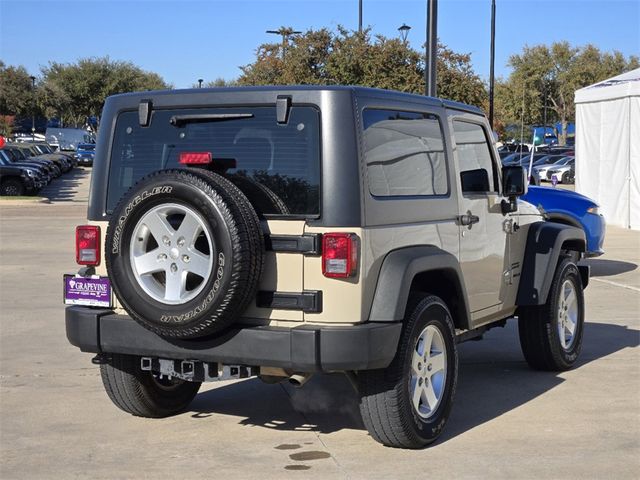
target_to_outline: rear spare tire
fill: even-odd
[[[238,188],[219,175],[204,171],[166,170],[151,174],[140,181],[124,196],[111,217],[106,237],[105,254],[107,270],[116,296],[127,312],[144,327],[166,337],[189,338],[205,336],[226,328],[244,311],[255,296],[263,265],[264,243],[258,218],[250,203]]]

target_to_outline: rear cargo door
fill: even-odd
[[[274,105],[216,106],[204,108],[164,109],[154,110],[149,127],[138,128],[139,111],[126,111],[119,115],[110,163],[106,211],[111,212],[118,201],[132,185],[153,171],[170,168],[206,168],[228,179],[245,194],[261,221],[267,244],[266,259],[259,294],[252,307],[244,313],[245,318],[266,320],[303,321],[303,312],[299,302],[303,287],[303,254],[294,249],[286,248],[288,243],[297,244],[296,238],[303,235],[306,220],[320,217],[320,112],[315,106],[290,104],[284,102],[285,110]],[[209,161],[193,166],[180,160],[183,153],[205,154]],[[277,240],[274,250],[272,239]]]

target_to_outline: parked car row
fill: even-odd
[[[575,175],[575,157],[572,150],[562,149],[560,153],[556,153],[561,150],[550,149],[548,152],[531,154],[523,153],[513,153],[506,155],[501,158],[503,165],[514,166],[520,165],[528,169],[531,160],[533,160],[530,182],[533,185],[540,185],[542,181],[547,182],[553,181],[554,175],[558,183],[574,183]]]
[[[37,194],[39,190],[60,176],[71,171],[77,164],[75,157],[69,154],[60,152],[54,152],[48,144],[43,143],[5,143],[0,150],[0,195],[14,196],[31,195]]]

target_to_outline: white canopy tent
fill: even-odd
[[[576,117],[576,191],[591,197],[600,204],[600,210],[609,224],[640,230],[640,68],[575,91]]]

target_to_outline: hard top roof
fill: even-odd
[[[450,108],[465,111],[476,114],[485,115],[480,108],[455,101],[398,91],[375,88],[356,86],[334,85],[273,85],[271,86],[247,86],[183,89],[136,92],[114,95],[113,98],[137,98],[141,99],[170,95],[211,94],[230,93],[257,93],[261,92],[270,93],[281,91],[286,92],[319,92],[323,91],[350,92],[355,96],[385,98],[407,102],[417,102],[427,104],[439,104],[446,108]]]

